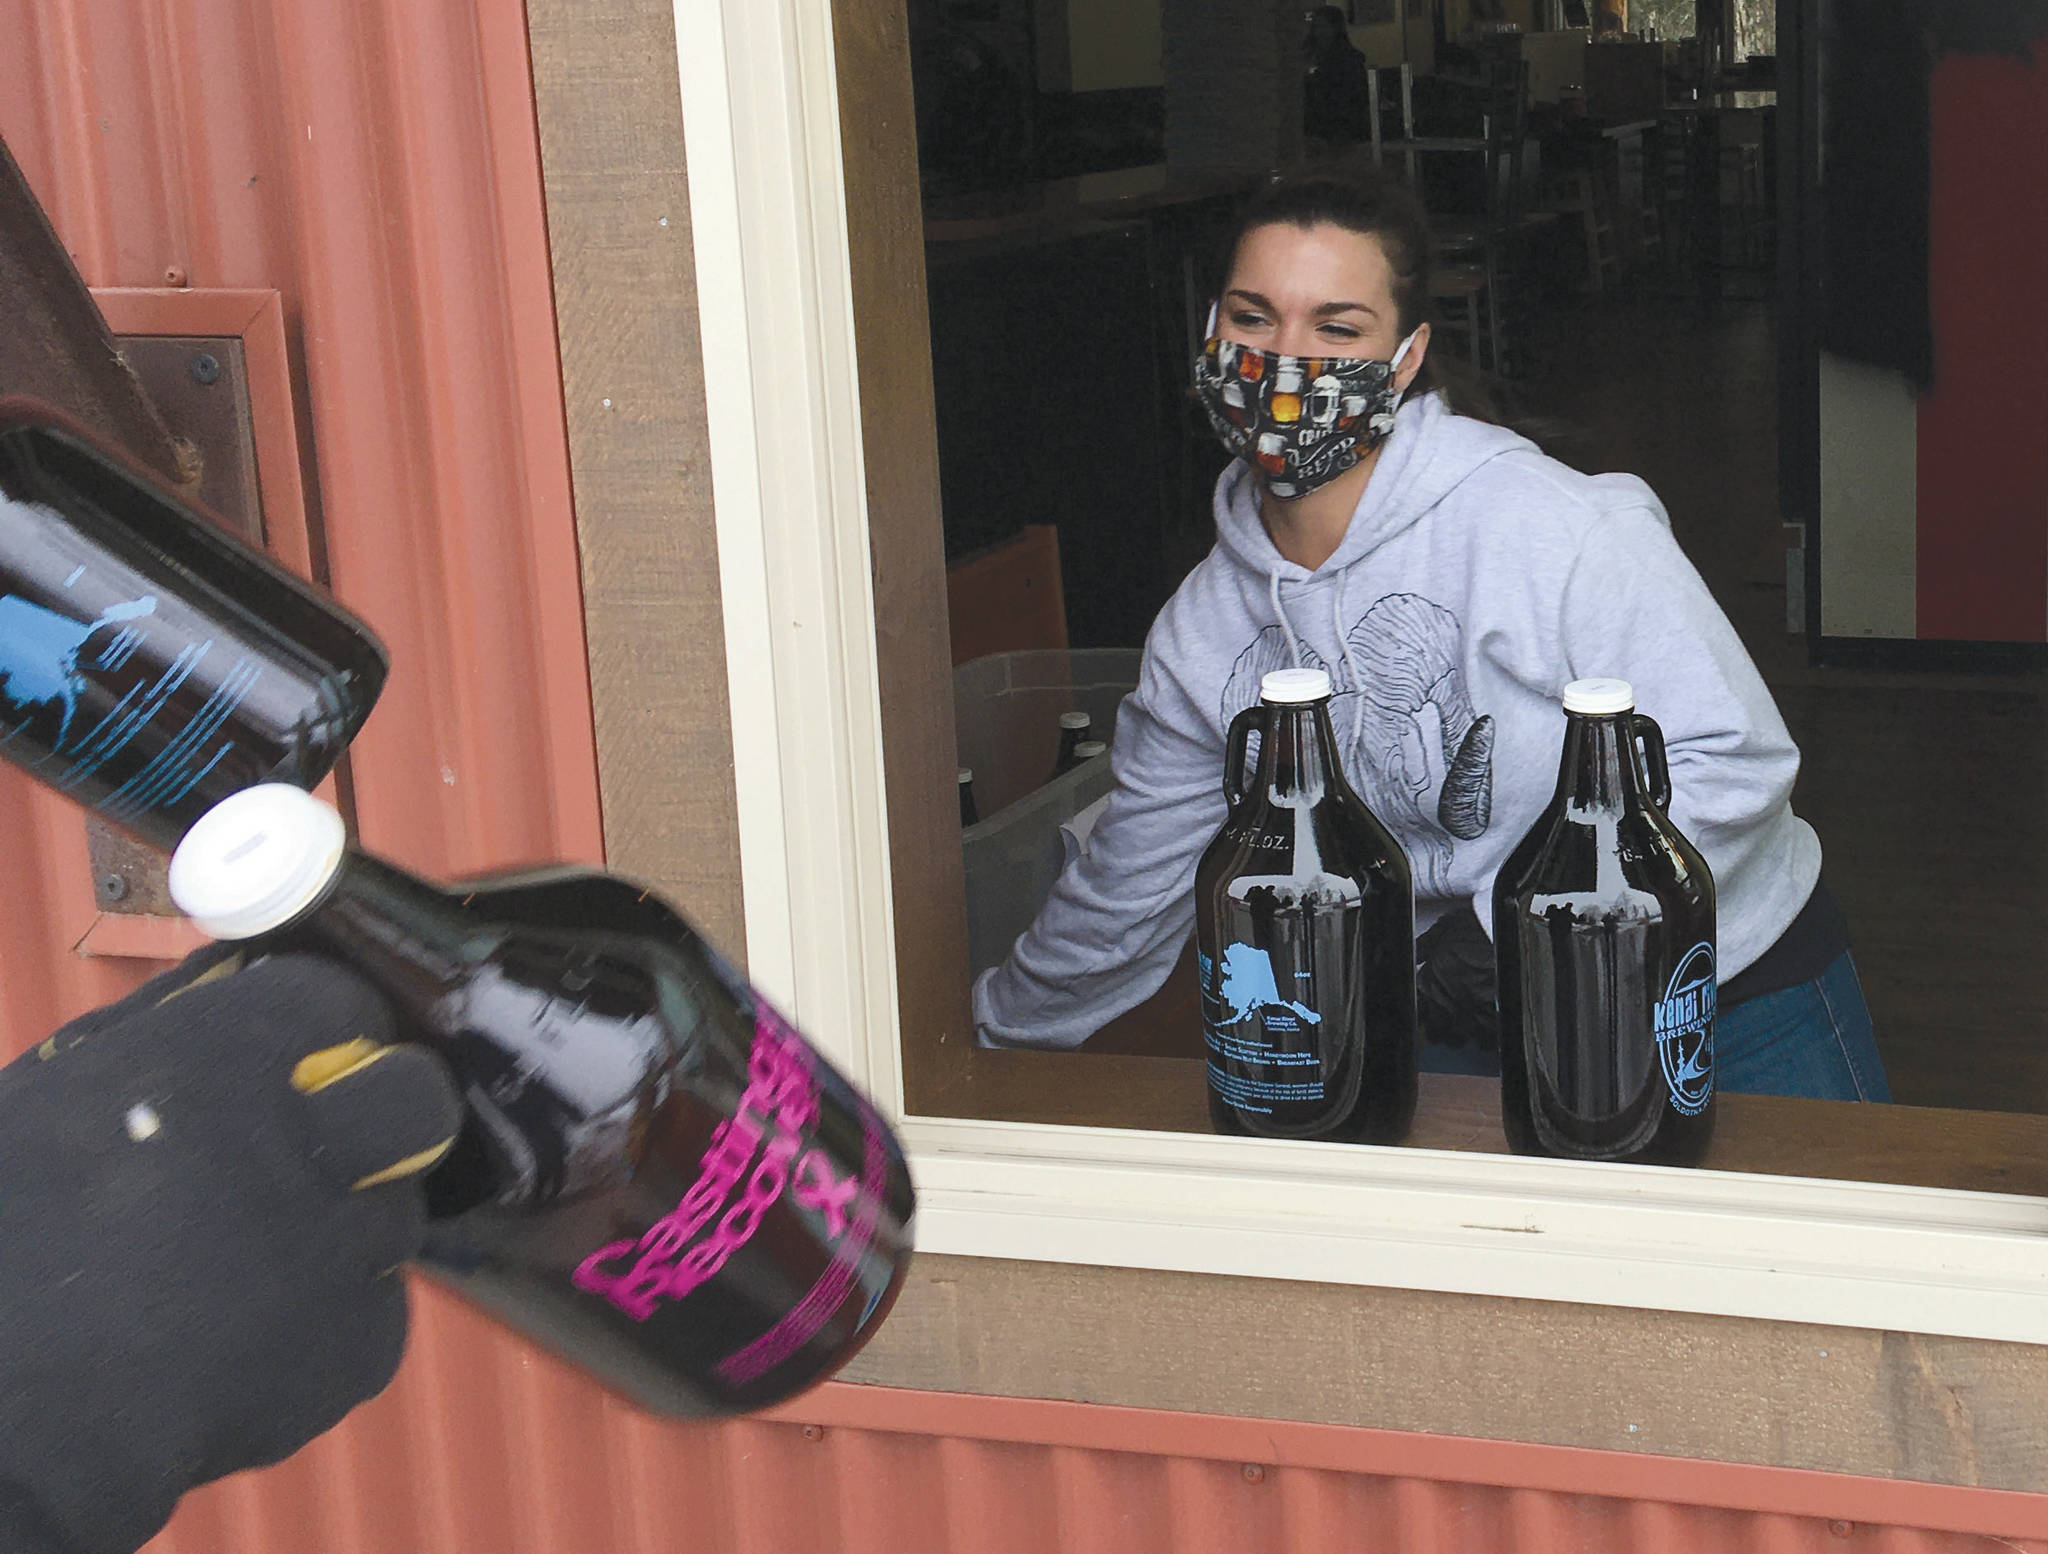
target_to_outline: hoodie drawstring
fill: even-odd
[[[1300,638],[1295,631],[1281,601],[1279,571],[1275,569],[1269,573],[1269,592],[1277,623],[1286,635],[1294,668],[1303,668]]]
[[[1364,679],[1352,642],[1344,627],[1350,572],[1348,568],[1339,572],[1338,585],[1331,595],[1333,632],[1348,673],[1350,691],[1354,693],[1352,732],[1344,753],[1355,763],[1364,725]],[[1269,594],[1276,621],[1286,636],[1294,667],[1303,667],[1302,642],[1281,602],[1281,574],[1275,569],[1269,573]]]
[[[1348,568],[1340,572],[1338,586],[1332,597],[1333,628],[1349,675],[1350,689],[1353,693],[1353,730],[1346,752],[1351,758],[1354,766],[1363,730],[1364,682],[1350,637],[1343,624],[1350,573]]]

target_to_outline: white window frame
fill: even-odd
[[[875,629],[830,0],[675,0],[732,709],[746,924],[751,972],[900,1124],[920,1190],[919,1246],[933,1252],[1504,1295],[2029,1342],[2048,1341],[2048,1199],[1873,1184],[904,1115]]]

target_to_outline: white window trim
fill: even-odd
[[[875,638],[830,0],[675,0],[733,718],[749,960],[752,973],[901,1125],[920,1188],[919,1246],[934,1252],[1478,1293],[2033,1342],[2048,1341],[2048,1199],[1883,1185],[1111,1130],[904,1117]]]

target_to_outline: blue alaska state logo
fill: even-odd
[[[1293,1029],[1321,1023],[1321,1016],[1301,1003],[1281,997],[1269,952],[1241,943],[1226,945],[1215,996],[1225,1009],[1228,1023],[1233,1025],[1257,1016],[1274,1029]]]
[[[115,668],[134,652],[141,631],[126,624],[153,614],[156,600],[150,596],[109,607],[94,620],[82,623],[41,605],[13,595],[0,596],[0,722],[0,743],[38,720],[44,724],[43,740],[52,750],[63,752],[70,741],[79,704],[88,691],[86,670]],[[96,661],[89,663],[88,647],[97,639],[100,645]]]

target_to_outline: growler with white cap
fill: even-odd
[[[450,1154],[425,1177],[430,1223],[424,1263],[457,1291],[626,1395],[656,1409],[689,1416],[764,1408],[827,1376],[862,1346],[884,1317],[908,1267],[913,1194],[903,1155],[886,1123],[787,1022],[656,896],[613,876],[572,867],[442,889],[348,845],[339,815],[312,794],[270,783],[230,796],[200,819],[179,845],[168,874],[172,897],[205,933],[267,950],[303,948],[347,962],[392,1001],[402,1034],[444,1058],[465,1098],[465,1124]]]
[[[1501,1036],[1503,1124],[1510,1146],[1520,1153],[1598,1160],[1696,1164],[1708,1144],[1714,1119],[1714,1031],[1716,987],[1716,888],[1702,855],[1667,817],[1672,787],[1660,728],[1635,710],[1632,686],[1618,679],[1583,679],[1564,687],[1564,754],[1554,799],[1501,868],[1492,898]]]
[[[1196,879],[1196,933],[1211,1118],[1217,1131],[1265,1137],[1391,1143],[1406,1135],[1416,1107],[1418,1045],[1413,953],[1414,911],[1410,863],[1398,842],[1353,791],[1343,774],[1329,714],[1330,678],[1321,669],[1287,669],[1264,675],[1260,703],[1238,715],[1229,731],[1225,784],[1230,813],[1199,864]],[[1245,771],[1252,734],[1259,736],[1255,772],[1247,785]]]
[[[0,756],[155,846],[168,850],[214,802],[262,781],[316,787],[360,729],[387,678],[385,650],[362,623],[55,411],[30,400],[0,398]]]

